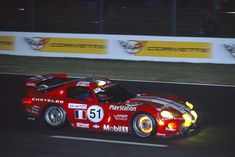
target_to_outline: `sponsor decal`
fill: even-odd
[[[167,127],[164,129],[167,131],[176,131],[176,129],[171,129]]]
[[[128,133],[128,127],[126,126],[115,126],[117,125],[112,126],[104,124],[103,126],[103,130],[106,131],[117,132]]]
[[[231,45],[225,44],[223,45],[226,50],[235,58],[235,44],[229,44]]]
[[[164,57],[168,57],[189,58],[211,58],[212,46],[212,44],[207,42],[185,42],[165,41],[123,41],[118,43],[123,47],[125,51],[136,56],[149,56]],[[142,45],[140,46],[134,46],[136,45]]]
[[[118,106],[114,105],[110,105],[109,110],[122,111],[136,111],[136,107],[130,106],[122,106],[124,105]]]
[[[76,126],[80,128],[89,128],[89,124],[87,123],[85,123],[77,122]]]
[[[49,38],[35,37],[30,38],[26,37],[24,38],[25,40],[30,46],[33,50],[41,51],[45,46],[48,42],[49,40]]]
[[[79,104],[73,103],[69,103],[68,106],[68,108],[75,109],[85,109],[83,110],[87,109],[87,104]]]
[[[97,129],[101,127],[100,126],[96,124],[92,126],[94,127],[93,128]]]
[[[90,121],[94,123],[97,123],[103,120],[104,115],[104,111],[102,107],[95,105],[90,106],[87,110],[87,116]]]
[[[184,120],[184,118],[180,117],[174,117],[170,119],[176,120]],[[168,120],[169,120],[169,118],[161,118],[163,121]]]
[[[166,134],[158,133],[156,134],[159,136],[166,136]]]
[[[81,86],[85,87],[89,86],[91,82],[85,81],[81,81],[77,83],[76,86]]]
[[[118,115],[114,115],[115,120],[126,121],[128,119],[128,115],[116,114]]]
[[[53,103],[57,103],[62,104],[65,102],[62,100],[53,99],[43,98],[32,98],[32,101],[42,102]]]
[[[47,38],[41,37],[30,37],[32,38],[25,37],[25,41],[29,44],[32,49],[37,51],[44,52],[54,52],[71,53],[90,54],[106,54],[107,45],[108,41],[104,39],[91,39],[71,38],[51,38],[45,37]]]
[[[137,54],[140,50],[141,52],[141,50],[144,46],[145,42],[138,41],[134,40],[122,41],[120,40],[119,42],[120,44],[124,49],[127,53],[132,54]]]
[[[13,36],[0,36],[0,50],[15,50],[15,37]]]
[[[100,88],[95,88],[94,91],[96,93],[103,92],[105,91]]]
[[[104,86],[102,86],[102,89],[110,88],[111,87],[117,85],[117,83],[111,83],[113,84],[108,84]]]
[[[86,112],[85,110],[75,110],[75,119],[84,120],[86,120],[87,119]]]

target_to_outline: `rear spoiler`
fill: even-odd
[[[57,78],[61,78],[63,79],[68,78],[68,75],[66,74],[48,74],[44,75],[38,75],[30,78],[26,80],[25,85],[28,87],[36,87],[40,84],[41,84],[46,81]]]

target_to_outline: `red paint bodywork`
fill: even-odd
[[[155,102],[146,101],[142,100],[137,100],[134,98],[121,103],[100,103],[98,100],[94,91],[97,88],[101,88],[96,83],[91,81],[89,85],[85,85],[86,88],[89,88],[92,93],[93,97],[85,100],[78,100],[71,98],[67,97],[67,89],[70,87],[74,87],[79,86],[79,82],[83,82],[87,79],[77,80],[67,80],[67,75],[63,74],[51,74],[47,75],[39,76],[26,80],[26,86],[28,86],[27,97],[22,99],[22,104],[24,104],[25,108],[29,115],[29,116],[38,117],[42,116],[46,107],[52,105],[57,105],[61,107],[66,111],[67,115],[67,119],[71,126],[76,127],[83,129],[102,131],[108,131],[130,133],[132,130],[131,123],[134,116],[139,113],[148,113],[152,115],[155,119],[158,125],[157,126],[156,135],[161,136],[174,136],[180,134],[180,128],[184,122],[184,118],[182,118],[182,114],[174,108],[169,108],[167,109],[179,115],[173,119],[168,119],[161,117],[160,112],[163,105]],[[103,110],[104,116],[100,122],[93,122],[88,118],[86,114],[89,107],[94,105],[100,106]],[[42,92],[38,91],[37,85],[41,83],[51,79],[51,81],[56,78],[65,79],[60,85],[52,90]],[[187,107],[184,103],[186,101],[175,96],[158,96],[158,97],[179,103]],[[69,104],[81,104],[86,107],[82,109],[80,108],[71,108]],[[176,128],[172,130],[167,129],[168,123],[173,122],[176,124]],[[147,98],[152,97],[151,94],[142,93],[144,94],[138,94],[137,97]],[[82,119],[77,119],[76,114],[77,110],[81,110],[80,114],[84,114]],[[164,123],[160,125],[160,120]],[[110,82],[111,85],[114,82]],[[127,108],[123,110],[121,108]],[[126,129],[122,129],[123,126]]]

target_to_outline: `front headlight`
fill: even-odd
[[[187,107],[191,110],[193,109],[193,104],[187,101],[185,103]]]
[[[172,113],[168,111],[161,111],[160,115],[164,118],[169,118],[170,119],[174,118],[173,113]]]
[[[185,113],[185,115],[184,113],[182,117],[184,118],[185,122],[183,124],[184,127],[189,127],[192,123],[192,118],[189,114]]]

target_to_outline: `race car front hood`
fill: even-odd
[[[155,109],[160,111],[164,109],[174,109],[178,111],[183,114],[186,112],[190,112],[190,109],[186,106],[185,105],[175,101],[168,99],[156,96],[138,96],[136,97],[131,99],[131,103],[129,104],[133,103],[137,103],[135,104],[142,103],[142,105],[150,105],[155,108]]]

